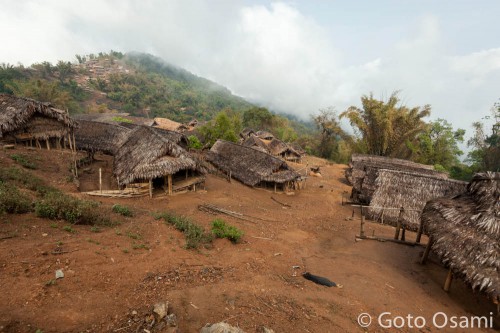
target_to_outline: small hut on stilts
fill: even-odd
[[[58,109],[48,102],[42,102],[31,99],[5,94],[0,94],[0,140],[6,143],[23,144],[33,147],[50,149],[57,148],[55,149],[69,148],[75,151],[75,143],[74,130],[77,125],[75,121],[71,119],[67,111]]]

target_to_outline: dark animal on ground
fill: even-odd
[[[337,283],[333,282],[327,278],[311,274],[308,272],[306,272],[302,274],[304,278],[313,282],[317,284],[323,285],[329,287],[337,287]]]

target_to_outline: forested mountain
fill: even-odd
[[[252,104],[233,94],[226,88],[206,79],[197,76],[185,70],[169,64],[154,56],[138,53],[124,54],[112,51],[108,54],[102,53],[83,56],[76,55],[77,63],[59,61],[56,65],[44,62],[27,67],[2,64],[0,72],[0,91],[33,98],[43,101],[50,101],[59,107],[69,109],[70,113],[119,111],[141,116],[153,117],[158,116],[171,118],[178,121],[186,121],[195,118],[202,120],[212,119],[220,110],[229,109],[237,112],[251,108]]]

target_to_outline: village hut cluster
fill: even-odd
[[[425,262],[430,252],[434,251],[449,269],[449,273],[443,287],[448,292],[453,276],[462,277],[473,289],[485,292],[496,305],[500,302],[500,172],[488,172],[476,174],[470,183],[449,179],[446,174],[435,171],[431,166],[424,165],[402,160],[377,156],[363,155],[353,155],[345,176],[352,185],[351,201],[362,209],[362,220],[359,238],[381,239],[364,235],[363,227],[365,215],[373,220],[387,223],[396,227],[394,239],[383,239],[413,245],[405,240],[405,230],[417,231],[414,244],[419,244],[422,234],[429,235],[429,240],[420,262]],[[399,240],[400,229],[404,230]]]

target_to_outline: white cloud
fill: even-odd
[[[334,34],[311,17],[306,15],[290,4],[276,2],[269,5],[246,5],[241,1],[161,0],[134,1],[130,0],[89,1],[14,1],[0,0],[0,28],[3,33],[0,51],[0,62],[23,63],[64,60],[73,60],[75,54],[93,53],[111,50],[149,52],[200,75],[225,85],[235,93],[276,110],[292,113],[306,119],[321,108],[335,105],[340,112],[351,104],[359,105],[359,96],[373,92],[376,97],[388,96],[395,90],[400,90],[404,102],[410,106],[429,104],[433,105],[433,118],[447,118],[457,127],[468,128],[470,123],[486,115],[490,107],[499,97],[500,75],[500,48],[480,49],[468,54],[455,54],[453,46],[442,32],[442,20],[436,15],[425,15],[416,23],[410,20],[395,35],[386,37],[401,36],[402,30],[411,32],[389,47],[384,43],[369,42],[371,61],[352,65],[354,56],[352,49],[338,49]],[[361,31],[349,42],[358,46],[365,42]],[[379,31],[380,40],[391,33],[390,28]],[[359,52],[364,48],[352,47]]]

